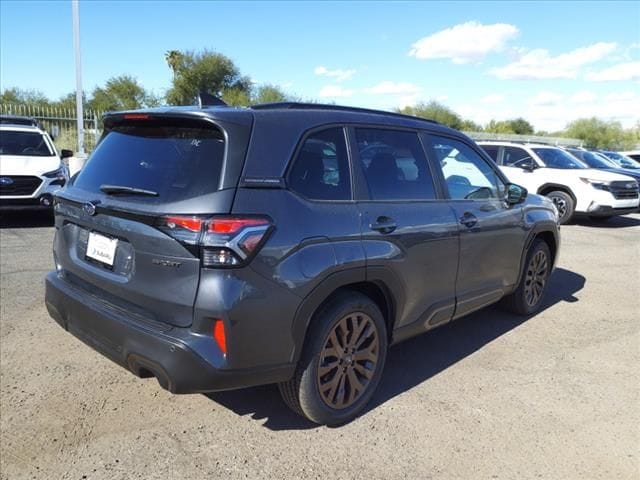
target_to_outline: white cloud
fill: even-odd
[[[571,103],[578,104],[592,103],[597,99],[597,95],[591,91],[585,90],[577,92],[573,95],[569,99]]]
[[[619,81],[640,80],[640,61],[621,63],[597,72],[591,72],[586,75],[586,79],[592,81]]]
[[[518,35],[518,29],[513,25],[501,23],[486,25],[473,21],[469,21],[440,31],[419,40],[412,45],[409,55],[421,59],[450,59],[457,64],[462,64],[480,61],[489,53],[503,50],[508,40]]]
[[[505,99],[506,98],[502,95],[498,94],[489,94],[481,98],[480,97],[480,102],[486,104],[494,104],[503,103]]]
[[[319,96],[324,98],[329,97],[348,97],[354,95],[355,91],[351,89],[345,89],[340,86],[336,85],[327,85],[322,88],[318,94]]]
[[[637,98],[638,94],[632,91],[626,91],[624,92],[617,92],[609,94],[605,96],[605,100],[609,102],[627,101],[631,101]]]
[[[409,95],[416,94],[422,91],[422,88],[409,82],[402,82],[384,81],[376,85],[365,90],[366,93],[381,95]]]
[[[603,59],[617,48],[616,43],[608,43],[600,42],[571,51],[554,57],[550,55],[549,51],[544,49],[535,49],[525,53],[516,61],[503,67],[492,69],[489,73],[501,79],[575,79],[580,68],[586,65],[591,64]]]
[[[344,70],[340,69],[330,70],[323,66],[319,66],[314,69],[315,75],[328,77],[333,78],[338,82],[346,81],[351,79],[357,70],[353,69]]]
[[[564,96],[553,92],[545,91],[540,92],[528,102],[535,106],[550,106],[559,104],[562,100]]]

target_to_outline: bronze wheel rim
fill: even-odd
[[[379,358],[379,342],[378,331],[371,317],[362,312],[353,312],[340,319],[331,330],[326,340],[320,355],[317,372],[317,382],[321,398],[327,406],[336,409],[344,409],[354,404],[362,395],[366,391],[374,376]]]
[[[528,306],[533,307],[539,302],[543,294],[547,278],[548,266],[547,256],[544,251],[540,250],[533,257],[530,261],[526,271],[524,291],[525,295],[525,300]]]

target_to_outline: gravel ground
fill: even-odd
[[[282,404],[275,386],[206,395],[174,396],[161,389],[155,380],[140,380],[69,335],[48,317],[43,302],[43,276],[52,267],[51,250],[53,230],[47,217],[3,217],[0,238],[1,297],[0,346],[0,479],[73,479],[300,478],[517,479],[640,479],[640,214],[600,223],[582,222],[562,228],[563,242],[559,265],[552,278],[544,311],[526,321],[491,307],[391,349],[381,387],[365,415],[340,428],[317,427],[289,412]]]

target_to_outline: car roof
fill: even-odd
[[[196,106],[168,106],[146,109],[116,112],[108,112],[104,115],[105,121],[132,114],[195,116],[239,123],[248,124],[254,119],[279,117],[294,118],[298,121],[312,126],[324,122],[343,123],[364,123],[394,125],[408,128],[423,129],[427,128],[447,132],[460,133],[432,120],[406,115],[400,113],[346,106],[293,102],[276,103],[255,105],[250,107],[211,106],[200,108]]]

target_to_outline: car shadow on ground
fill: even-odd
[[[366,410],[369,411],[402,393],[422,383],[475,352],[499,337],[528,321],[534,320],[535,316],[527,318],[507,313],[496,306],[492,306],[402,343],[400,348],[391,348],[388,354],[384,373],[380,384]],[[310,429],[319,427],[297,415],[288,409],[283,402],[275,385],[268,385],[240,390],[207,394],[208,398],[239,415],[249,415],[256,420],[265,420],[263,426],[272,430]],[[543,310],[561,302],[575,302],[579,300],[573,295],[583,288],[586,280],[582,275],[557,267],[550,280],[544,303]]]
[[[11,228],[25,228],[52,227],[54,224],[54,219],[52,211],[18,211],[16,212],[0,212],[0,229]]]
[[[570,223],[577,225],[599,228],[622,228],[640,226],[640,218],[636,215],[632,216],[626,215],[628,216],[616,216],[606,219],[593,219],[586,217],[578,217]]]

